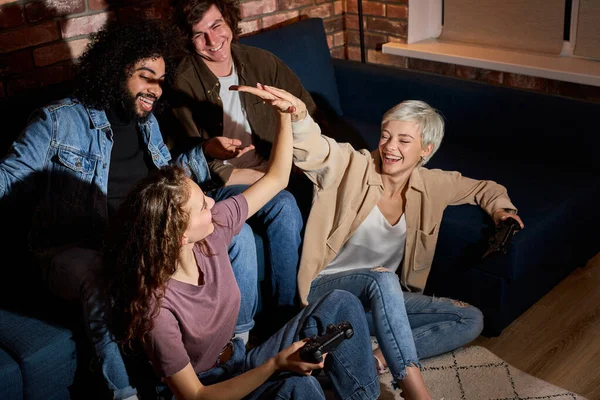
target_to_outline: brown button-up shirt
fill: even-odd
[[[169,107],[161,121],[161,129],[168,138],[168,142],[176,147],[185,147],[192,143],[218,136],[231,137],[229,133],[223,131],[223,105],[219,94],[221,89],[218,79],[207,66],[198,54],[187,54],[179,63],[176,81],[165,93]],[[312,116],[316,111],[316,106],[310,95],[303,87],[299,79],[289,67],[273,54],[265,50],[233,42],[231,47],[233,59],[238,76],[240,85],[254,86],[260,83],[284,89],[303,101]],[[211,175],[217,186],[227,182],[235,166],[259,165],[263,161],[268,160],[274,137],[277,131],[277,122],[276,115],[271,106],[252,94],[240,92],[242,105],[253,133],[243,145],[254,144],[256,149],[226,163],[220,160],[208,160]]]

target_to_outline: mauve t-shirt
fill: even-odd
[[[241,194],[215,204],[212,210],[215,229],[205,240],[209,248],[209,256],[204,255],[196,243],[194,250],[197,262],[204,275],[204,285],[189,284],[172,279],[168,281],[164,298],[161,300],[159,313],[154,322],[154,328],[146,335],[146,352],[156,374],[161,377],[168,377],[180,371],[190,362],[197,374],[213,367],[222,349],[233,336],[240,305],[240,292],[233,273],[228,253],[228,247],[232,239],[241,229],[247,217],[248,207],[245,197]]]

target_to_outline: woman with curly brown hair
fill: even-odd
[[[376,399],[379,395],[379,383],[371,351],[367,323],[359,301],[349,293],[337,290],[325,294],[305,309],[265,342],[247,352],[242,340],[233,337],[241,297],[227,253],[227,245],[243,226],[244,222],[287,185],[291,169],[292,157],[291,122],[298,116],[288,100],[269,101],[278,112],[279,132],[276,136],[267,171],[264,176],[241,193],[215,204],[179,167],[167,167],[156,171],[136,186],[125,201],[107,242],[106,254],[114,272],[112,291],[114,302],[114,321],[120,321],[121,327],[115,330],[121,343],[132,346],[141,344],[156,374],[169,387],[162,394],[169,397],[173,394],[179,399],[211,399],[272,398],[325,399],[324,393],[311,371],[323,368],[330,377],[338,397],[344,399]],[[321,363],[310,363],[300,359],[299,350],[305,343],[303,339],[313,335],[324,334],[329,324],[336,324],[348,320],[354,329],[354,335],[328,354]]]

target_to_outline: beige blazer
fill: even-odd
[[[339,143],[321,134],[319,126],[309,118],[293,124],[294,140],[294,162],[309,178],[314,184],[313,201],[306,227],[298,276],[298,290],[302,303],[306,305],[311,283],[317,276],[333,259],[343,245],[352,235],[378,202],[383,192],[383,186],[380,169],[381,159],[378,151],[356,150],[346,143]],[[463,177],[460,173],[417,167],[413,171],[408,183],[405,211],[407,234],[403,262],[398,272],[402,286],[410,291],[422,291],[426,284],[434,254],[443,212],[448,205],[477,204],[490,215],[499,208],[517,210],[510,200],[504,187],[492,181],[484,181]]]

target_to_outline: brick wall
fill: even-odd
[[[0,98],[5,98],[50,84],[70,80],[73,72],[73,60],[79,56],[88,42],[87,36],[101,27],[107,19],[114,18],[123,20],[142,13],[151,18],[166,17],[168,0],[0,0]],[[367,62],[426,71],[492,83],[600,101],[600,88],[526,76],[383,54],[380,46],[387,41],[405,42],[408,28],[408,0],[364,0],[362,4],[364,17],[364,25]],[[242,33],[246,34],[275,27],[309,17],[323,17],[332,57],[360,60],[360,48],[357,0],[241,0],[243,21],[241,23]]]
[[[88,42],[88,35],[97,30],[109,19],[123,20],[142,13],[151,18],[167,17],[169,0],[0,0],[0,98],[6,98],[51,84],[67,81],[72,78],[74,60],[81,54]],[[244,34],[271,28],[307,17],[320,17],[324,19],[328,41],[333,53],[343,58],[345,51],[345,38],[342,0],[242,0],[241,4],[243,20],[241,26]]]

